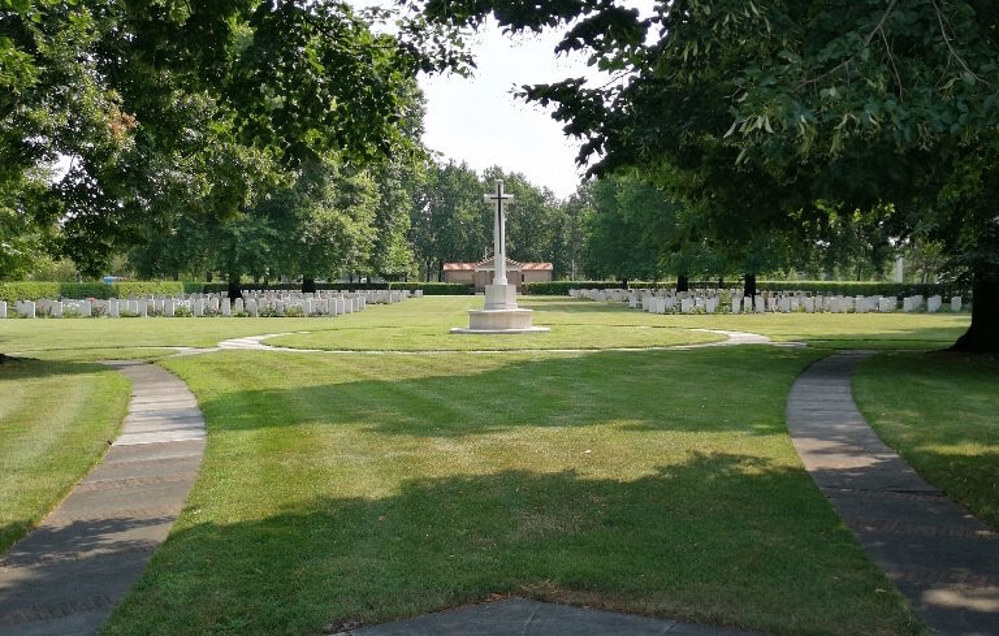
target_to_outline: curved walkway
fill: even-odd
[[[932,627],[942,634],[979,635],[999,635],[999,536],[919,477],[911,467],[877,437],[858,410],[851,394],[851,375],[857,366],[873,352],[841,352],[815,363],[798,378],[787,400],[787,421],[794,444],[808,472],[871,557],[908,599],[916,612]]]
[[[547,348],[498,349],[464,350],[459,349],[447,350],[381,350],[317,349],[286,347],[266,344],[262,341],[272,338],[310,332],[293,332],[273,333],[232,339],[219,342],[216,348],[184,351],[177,355],[189,355],[193,353],[205,353],[220,350],[243,350],[306,353],[385,355],[497,354],[536,353],[564,353],[568,354],[591,353],[600,351],[623,352],[668,351],[751,344],[773,344],[769,337],[759,334],[733,331],[704,329],[691,329],[695,331],[713,333],[726,336],[726,340],[715,342],[666,346],[634,347],[623,347],[598,349]],[[796,343],[781,343],[783,345],[792,346]]]
[[[97,633],[117,603],[130,591],[156,548],[165,540],[196,478],[205,447],[205,422],[193,395],[180,379],[159,367],[141,362],[108,363],[132,379],[132,398],[122,432],[100,464],[89,473],[45,520],[17,544],[0,561],[0,636],[30,636],[37,635],[79,636]]]

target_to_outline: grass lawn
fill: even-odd
[[[210,347],[225,339],[276,332],[322,329],[336,322],[352,320],[354,316],[341,318],[163,318],[129,318],[17,319],[0,320],[0,351],[10,355],[21,355],[50,359],[98,360],[103,359],[156,358],[171,354],[173,350],[136,349],[142,347]],[[375,306],[365,310],[374,313],[388,308]]]
[[[897,353],[877,356],[863,364],[853,381],[854,396],[866,418],[885,441],[896,449],[922,476],[960,502],[979,518],[999,529],[999,360],[994,356],[970,356],[954,353],[937,353],[927,354]]]
[[[783,401],[794,379],[820,352],[748,347],[666,352],[404,356],[325,356],[246,352],[224,352],[160,362],[190,383],[208,419],[209,445],[201,476],[169,540],[157,553],[136,590],[113,616],[105,634],[316,634],[353,620],[369,624],[509,594],[675,617],[784,634],[920,634],[903,600],[867,558],[804,472],[786,433]]]
[[[20,360],[9,360],[0,366],[0,554],[8,548],[49,511],[107,450],[109,441],[115,438],[126,411],[131,386],[124,376],[101,365]]]
[[[308,328],[312,333],[296,334],[268,339],[267,344],[293,347],[338,350],[388,349],[396,350],[543,349],[564,348],[597,349],[616,347],[651,347],[716,340],[720,337],[691,329],[712,329],[745,331],[767,335],[777,341],[801,341],[818,348],[940,349],[950,345],[966,330],[971,321],[969,314],[827,314],[654,315],[631,309],[622,303],[600,303],[563,297],[523,297],[519,304],[535,311],[534,324],[553,327],[551,333],[501,337],[453,335],[447,332],[453,326],[467,326],[467,309],[481,307],[482,299],[470,297],[426,297],[390,307],[379,313],[363,314],[341,322],[327,323],[319,330]]]

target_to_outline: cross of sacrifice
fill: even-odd
[[[507,285],[506,267],[504,202],[510,202],[514,199],[513,195],[506,194],[503,189],[503,183],[502,179],[497,179],[495,193],[484,194],[485,201],[493,201],[495,208],[494,231],[494,265],[495,271],[493,285]]]

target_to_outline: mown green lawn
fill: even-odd
[[[912,354],[899,353],[878,356],[863,364],[853,381],[854,395],[865,417],[885,441],[896,449],[922,476],[961,503],[979,518],[999,529],[999,360],[994,356],[971,356],[955,353]]]
[[[0,555],[37,523],[102,456],[116,436],[126,411],[131,385],[124,376],[102,365],[28,360],[7,360],[0,368]]]
[[[753,347],[693,351],[411,356],[317,355],[230,351],[161,362],[189,382],[206,412],[210,441],[201,476],[177,525],[133,594],[113,616],[106,634],[312,634],[353,621],[369,624],[510,594],[788,634],[912,634],[920,631],[900,596],[868,560],[804,472],[785,431],[784,398],[796,375],[820,354],[809,351]]]
[[[617,305],[560,298],[522,298],[551,333],[489,339],[448,334],[482,298],[430,297],[332,319],[104,319],[0,321],[0,351],[47,359],[0,365],[0,551],[50,508],[101,454],[124,415],[129,383],[105,367],[70,360],[135,357],[154,359],[192,384],[209,421],[209,444],[205,465],[183,515],[137,589],[105,629],[108,634],[312,634],[353,621],[369,624],[510,594],[787,634],[917,634],[922,630],[890,583],[871,565],[804,472],[786,434],[784,403],[793,378],[832,347],[940,350],[967,327],[968,315],[823,315],[653,316]],[[861,407],[880,433],[927,476],[989,522],[996,523],[996,360],[913,351],[882,354],[863,366],[855,384]],[[169,359],[170,346],[209,347],[226,338],[303,331],[267,342],[316,348],[384,351],[387,355],[230,352]],[[679,351],[609,351],[718,340],[698,329],[749,331],[810,345],[804,349],[757,347]],[[527,353],[391,355],[390,351],[537,349]]]
[[[628,308],[625,303],[601,303],[564,297],[522,297],[520,306],[535,310],[534,324],[553,328],[551,333],[496,337],[449,334],[450,327],[467,326],[467,309],[481,307],[483,299],[468,297],[428,297],[389,307],[377,314],[363,315],[363,319],[332,323],[306,334],[299,333],[268,339],[268,344],[301,348],[336,350],[388,349],[392,350],[547,349],[567,348],[598,349],[617,347],[652,347],[718,339],[716,335],[690,330],[703,329],[745,331],[767,335],[777,341],[800,341],[818,348],[938,349],[950,346],[967,328],[971,321],[968,314],[779,314],[655,315]]]

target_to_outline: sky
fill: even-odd
[[[428,148],[458,162],[465,162],[478,172],[497,164],[506,171],[523,173],[534,185],[550,188],[559,198],[566,198],[576,190],[582,175],[574,163],[581,142],[565,137],[559,123],[553,120],[548,111],[515,98],[512,90],[524,84],[546,83],[579,76],[593,77],[595,72],[588,68],[582,55],[556,57],[553,51],[559,39],[556,33],[514,36],[504,35],[496,24],[491,21],[469,40],[477,67],[472,78],[453,75],[421,76],[419,80],[427,101],[423,142]],[[349,0],[357,8],[388,3],[378,0]]]
[[[514,97],[513,89],[525,84],[545,83],[589,74],[581,56],[556,58],[552,50],[559,39],[552,33],[528,36],[505,36],[494,23],[472,40],[477,67],[474,77],[442,76],[420,77],[427,101],[424,142],[427,147],[457,161],[465,161],[477,172],[497,164],[507,171],[523,173],[535,185],[549,188],[561,199],[575,192],[581,174],[574,163],[581,142],[564,135],[559,122],[554,121],[547,110]]]

